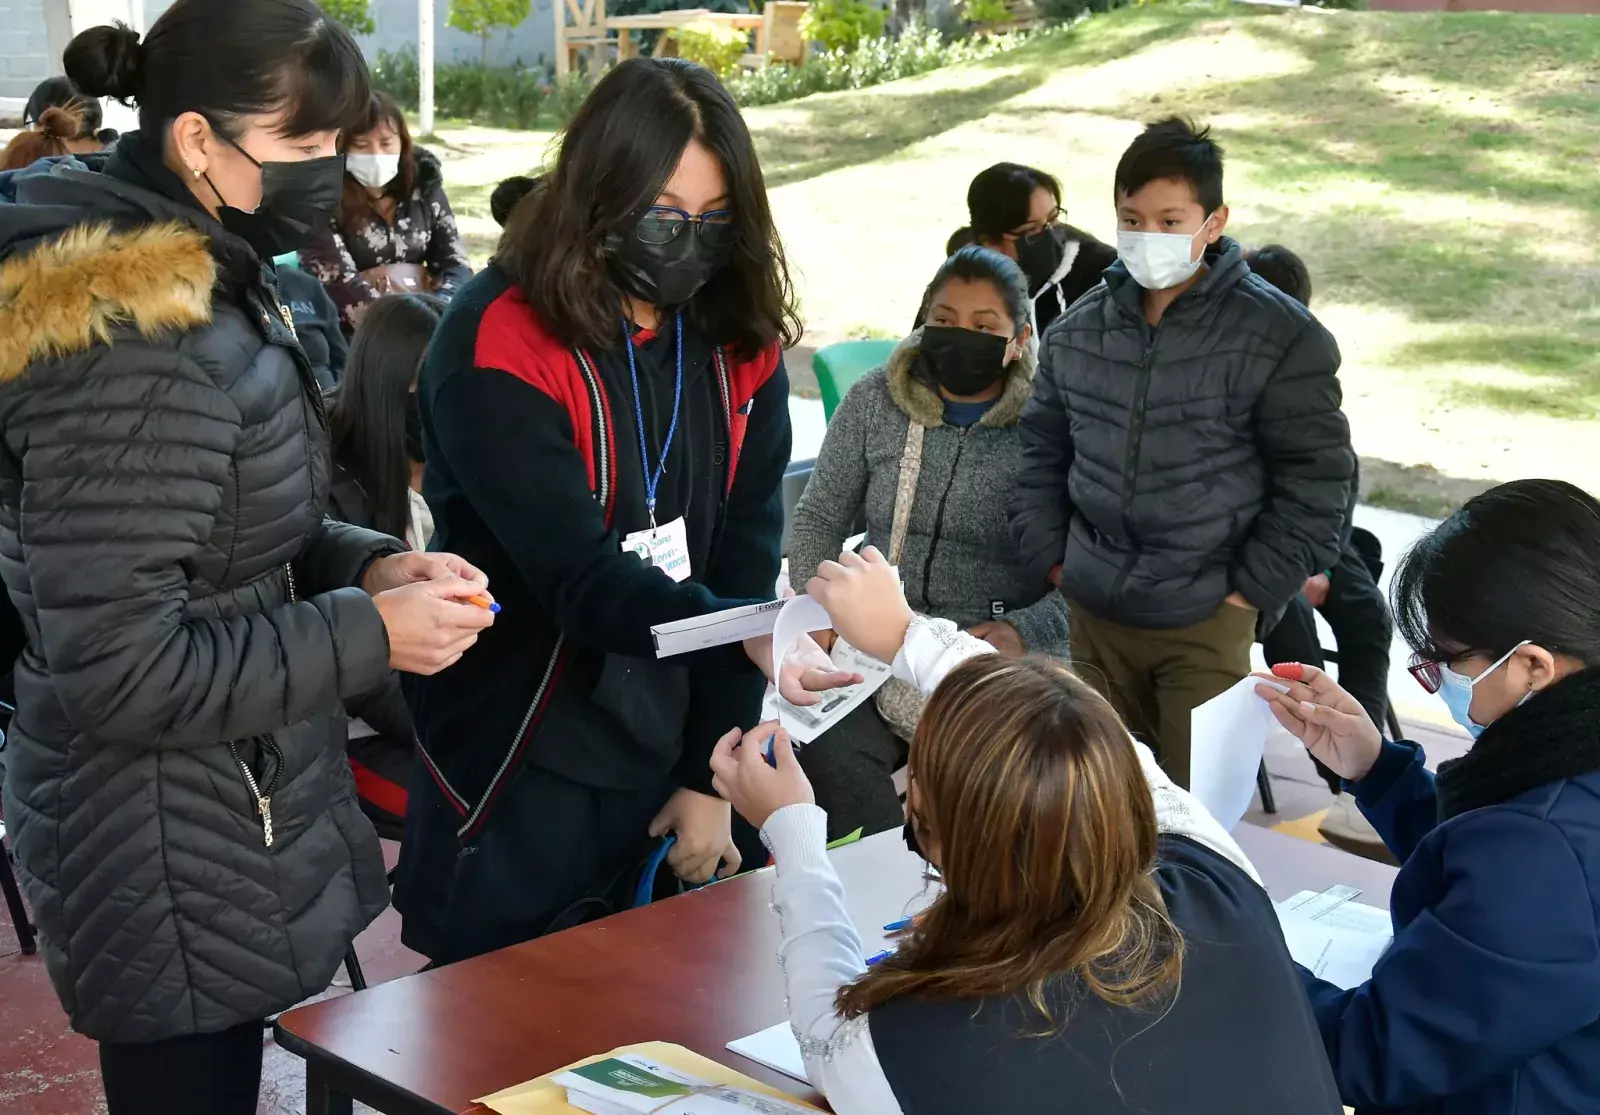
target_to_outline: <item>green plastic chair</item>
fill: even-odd
[[[842,399],[854,383],[885,363],[899,343],[895,340],[858,340],[837,343],[825,347],[814,353],[812,360],[813,371],[818,382],[826,419],[830,420]]]

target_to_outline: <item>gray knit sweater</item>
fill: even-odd
[[[1068,658],[1067,604],[1054,590],[1027,580],[1014,554],[1006,516],[1021,453],[1015,423],[1030,394],[1036,365],[1030,353],[1015,362],[1004,394],[976,425],[965,431],[944,423],[942,402],[934,390],[911,375],[921,331],[909,336],[882,367],[855,384],[832,417],[814,471],[795,512],[790,541],[790,573],[798,589],[822,561],[836,558],[864,507],[869,541],[887,552],[907,431],[913,419],[925,427],[921,470],[899,567],[913,609],[967,627],[998,617],[1015,625],[1030,651]]]

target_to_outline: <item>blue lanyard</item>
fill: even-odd
[[[647,509],[652,533],[656,530],[656,493],[664,471],[666,459],[675,435],[683,386],[682,319],[680,310],[675,319],[676,359],[675,389],[671,421],[653,476],[650,468],[632,334],[627,319],[623,320],[624,341],[629,363],[640,443],[641,460],[644,476]]]

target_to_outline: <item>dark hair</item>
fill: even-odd
[[[998,251],[973,244],[956,252],[939,267],[924,293],[919,314],[919,325],[925,321],[937,293],[951,280],[988,282],[1003,301],[1014,323],[1014,336],[1020,336],[1023,328],[1029,324],[1031,300],[1028,295],[1026,277],[1017,263]]]
[[[491,214],[496,223],[503,228],[517,204],[535,188],[541,180],[540,176],[513,176],[499,183],[492,192],[490,198],[490,206]]]
[[[24,127],[44,124],[44,112],[51,107],[76,109],[80,121],[77,136],[68,138],[86,139],[94,136],[102,129],[103,115],[102,108],[98,101],[83,94],[64,75],[45,79],[36,87],[26,103],[22,118]]]
[[[999,996],[1024,997],[1047,1032],[1065,1027],[1084,990],[1114,1007],[1154,1007],[1178,994],[1185,948],[1151,872],[1159,849],[1155,806],[1127,730],[1107,701],[1060,663],[1037,655],[1014,661],[982,654],[952,669],[929,699],[910,747],[909,765],[918,793],[913,826],[936,843],[945,886],[895,953],[838,992],[835,1009],[844,1017],[858,1017],[897,998],[971,1002]]]
[[[1139,191],[1150,182],[1163,179],[1175,179],[1187,182],[1208,215],[1223,206],[1223,150],[1210,136],[1210,129],[1176,117],[1171,117],[1149,125],[1133,142],[1119,160],[1114,177],[1114,198],[1118,201]]]
[[[1261,278],[1282,292],[1309,308],[1312,296],[1312,283],[1305,262],[1295,253],[1282,245],[1270,244],[1246,253],[1245,260],[1250,269]]]
[[[1061,185],[1054,176],[1032,167],[1008,162],[996,164],[979,173],[971,182],[967,195],[969,224],[956,232],[947,243],[947,249],[952,256],[957,249],[980,238],[994,241],[1026,224],[1029,219],[1033,194],[1039,189],[1047,189],[1059,207],[1062,199]]]
[[[415,184],[417,174],[413,141],[402,111],[392,96],[384,92],[375,92],[370,96],[364,117],[340,136],[340,152],[347,152],[350,141],[355,137],[367,134],[387,123],[393,128],[401,143],[398,175],[384,189],[383,194],[398,201],[409,197]],[[342,227],[348,233],[374,212],[373,202],[366,188],[347,172],[344,179],[341,214]]]
[[[239,116],[285,112],[282,134],[290,137],[346,128],[360,120],[372,93],[367,66],[351,35],[308,0],[174,0],[141,41],[139,34],[123,24],[92,27],[74,37],[63,56],[67,76],[88,96],[111,96],[126,104],[137,101],[142,132],[158,142],[166,125],[185,112],[199,112],[234,139]]]
[[[334,459],[354,477],[374,508],[374,529],[403,539],[409,518],[408,488],[411,467],[406,450],[406,413],[408,398],[443,312],[443,303],[428,295],[398,295],[381,297],[368,307],[355,333],[353,343],[328,419]]]
[[[18,132],[0,153],[0,171],[22,169],[42,158],[71,154],[68,143],[77,138],[81,129],[77,108],[52,107],[45,109],[37,125]]]
[[[1497,658],[1525,640],[1592,665],[1600,665],[1600,502],[1574,485],[1558,480],[1536,479],[1505,483],[1471,499],[1418,543],[1404,558],[1394,577],[1392,596],[1397,628],[1410,647],[1424,660],[1448,662],[1476,652]]]
[[[747,359],[776,341],[791,348],[801,335],[791,283],[753,142],[734,101],[710,70],[678,58],[634,58],[617,65],[594,88],[568,126],[554,168],[541,180],[541,187],[513,211],[498,248],[497,260],[521,289],[546,326],[563,344],[612,348],[618,344],[623,290],[608,267],[607,237],[627,231],[655,203],[691,140],[700,140],[718,159],[726,175],[739,236],[730,261],[685,308],[685,315],[707,339]]]

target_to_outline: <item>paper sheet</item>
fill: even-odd
[[[728,1049],[751,1060],[803,1082],[808,1082],[802,1054],[790,1023],[786,1021],[754,1034],[728,1043]]]
[[[1268,736],[1280,726],[1265,702],[1254,691],[1261,684],[1287,692],[1287,686],[1248,676],[1220,695],[1191,710],[1190,790],[1225,830],[1233,830],[1249,807]]]
[[[796,706],[775,694],[772,701],[781,724],[793,740],[802,744],[811,742],[870,697],[892,675],[892,667],[852,647],[843,638],[837,638],[830,656],[836,669],[863,674],[864,682],[824,693],[821,702],[812,706]],[[772,653],[772,678],[780,676],[784,660],[798,639],[814,631],[829,630],[832,622],[822,605],[808,595],[799,595],[785,602],[773,628]]]
[[[656,648],[657,658],[664,658],[736,642],[772,633],[776,621],[784,606],[784,600],[775,600],[759,604],[744,606],[654,626],[650,629]]]
[[[1305,891],[1274,905],[1292,957],[1315,975],[1344,989],[1354,988],[1370,978],[1374,966],[1392,942],[1392,923],[1389,912],[1352,901],[1361,891],[1347,887],[1337,887],[1320,893]]]
[[[732,1085],[795,1103],[793,1097],[680,1046],[662,1042],[648,1042],[628,1046],[581,1060],[571,1067],[595,1062],[624,1053],[637,1053],[687,1074],[718,1084]],[[474,1100],[500,1115],[577,1115],[580,1109],[567,1104],[565,1089],[551,1081],[565,1069],[544,1077],[505,1089],[492,1095]]]

